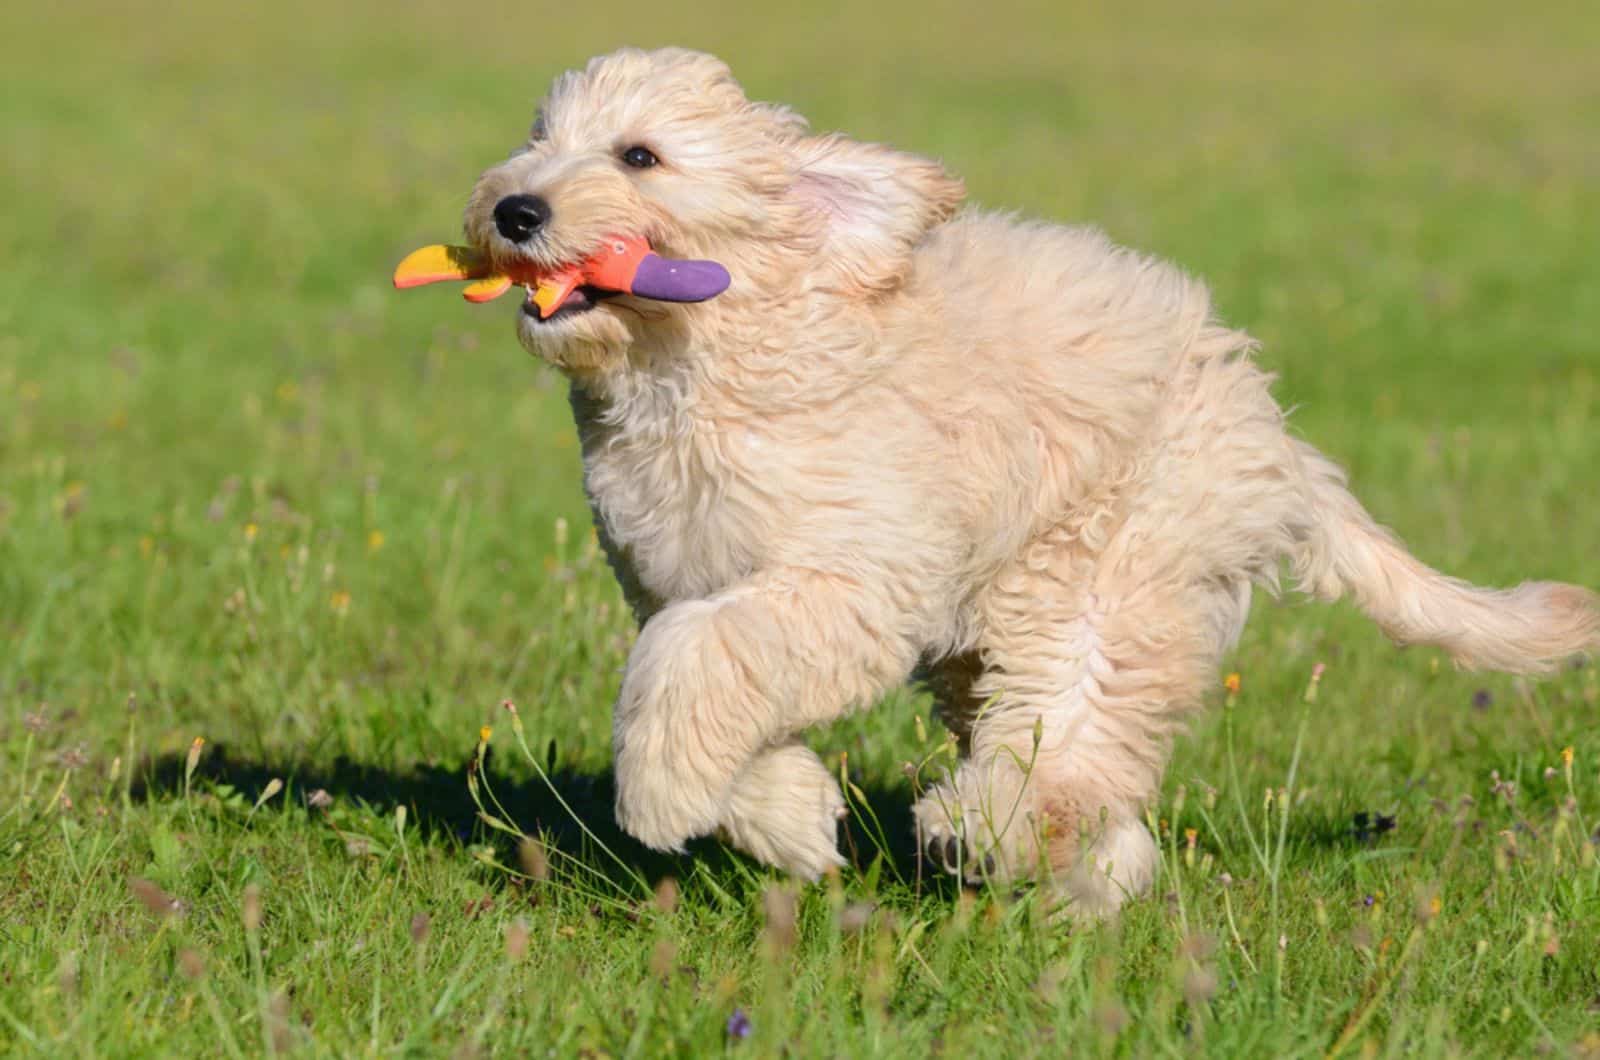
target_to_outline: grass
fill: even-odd
[[[908,760],[930,777],[947,753],[924,700],[909,693],[814,737],[853,782],[852,870],[801,893],[709,841],[684,860],[653,857],[619,836],[609,817],[608,707],[632,631],[590,538],[560,382],[517,350],[503,309],[470,310],[448,294],[392,294],[387,270],[410,247],[453,236],[469,181],[515,143],[551,73],[621,43],[692,43],[726,55],[754,95],[792,101],[817,122],[943,156],[983,202],[1102,225],[1209,278],[1226,318],[1257,333],[1302,433],[1346,463],[1368,505],[1432,562],[1483,583],[1551,576],[1600,586],[1596,217],[1600,215],[1600,102],[1591,54],[1600,16],[1583,5],[1322,5],[1129,3],[1098,11],[927,4],[560,8],[521,4],[129,7],[90,1],[0,11],[0,977],[0,1052],[25,1055],[752,1054],[1496,1055],[1600,1049],[1600,679],[1591,667],[1536,684],[1453,672],[1429,652],[1396,653],[1351,610],[1261,605],[1232,664],[1243,680],[1181,743],[1154,816],[1167,854],[1156,892],[1113,925],[1070,931],[1046,921],[1036,895],[971,894],[920,875],[907,848]]]

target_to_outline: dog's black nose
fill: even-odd
[[[549,204],[541,197],[525,194],[506,196],[495,205],[493,213],[498,230],[504,238],[516,243],[524,242],[550,220],[552,213]]]

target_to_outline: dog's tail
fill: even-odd
[[[1309,492],[1312,525],[1295,558],[1296,574],[1305,590],[1329,601],[1348,594],[1398,644],[1426,643],[1446,650],[1461,667],[1521,673],[1547,673],[1572,656],[1600,651],[1600,597],[1576,585],[1531,581],[1510,589],[1484,589],[1435,571],[1412,556],[1392,533],[1376,523],[1347,488],[1343,471],[1309,445],[1295,441]]]

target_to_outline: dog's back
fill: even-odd
[[[1026,471],[1000,481],[1002,495],[985,507],[1009,526],[1029,525],[1035,535],[1065,521],[1139,525],[1140,561],[1146,579],[1163,572],[1180,581],[1229,585],[1226,599],[1251,580],[1275,587],[1280,565],[1289,563],[1305,589],[1327,600],[1350,593],[1397,642],[1439,644],[1464,665],[1537,673],[1600,642],[1600,617],[1593,594],[1572,586],[1537,582],[1506,591],[1482,591],[1425,567],[1369,516],[1345,486],[1343,474],[1309,444],[1291,438],[1268,388],[1272,378],[1251,362],[1252,340],[1216,321],[1205,285],[1167,263],[1115,245],[1098,229],[1022,221],[1009,216],[967,212],[928,234],[906,292],[911,305],[941,304],[948,341],[905,353],[919,386],[942,386],[951,420],[991,419],[986,441],[1002,438],[1018,452],[1008,465]],[[1219,624],[1236,631],[1242,613]]]

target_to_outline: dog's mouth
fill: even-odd
[[[654,253],[646,238],[620,236],[607,239],[599,250],[583,261],[551,268],[520,261],[503,263],[472,247],[437,245],[422,248],[405,257],[394,273],[395,287],[405,288],[447,280],[469,280],[462,294],[470,302],[487,302],[499,297],[517,283],[529,291],[523,313],[544,321],[593,309],[603,299],[622,294],[669,302],[701,302],[722,293],[730,284],[729,272],[714,261],[665,259]]]
[[[528,295],[522,306],[522,313],[532,320],[543,324],[581,315],[597,308],[601,302],[617,297],[624,292],[604,289],[591,284],[581,284],[571,289],[560,302],[547,312],[539,301],[540,290],[535,284],[524,283]]]

